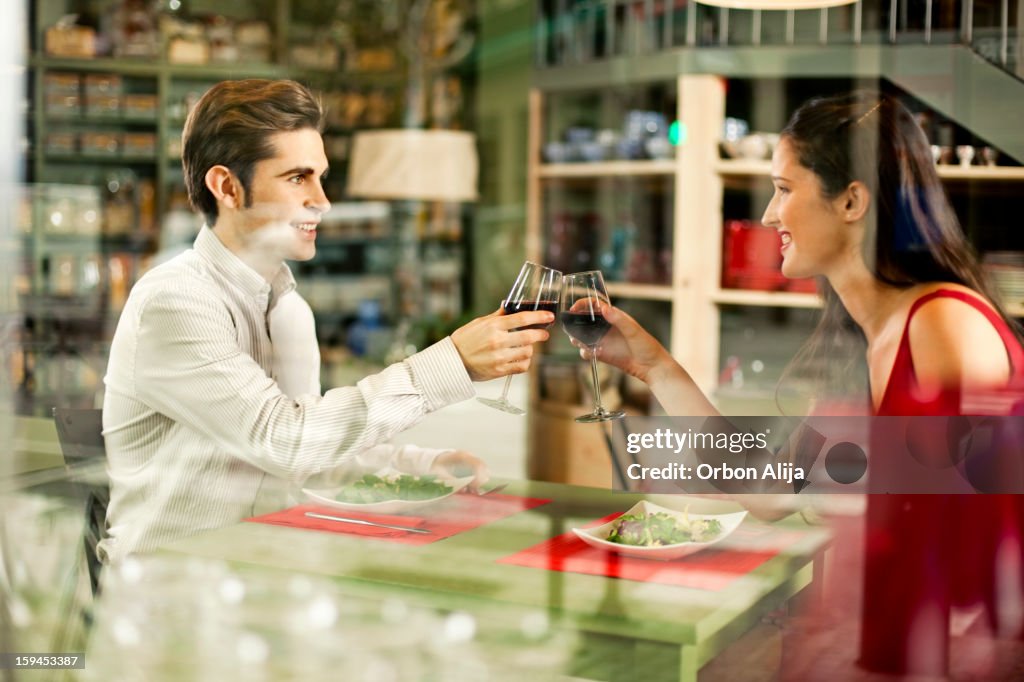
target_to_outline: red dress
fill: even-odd
[[[948,668],[950,605],[984,603],[994,629],[1008,626],[996,588],[997,556],[1003,548],[1020,553],[1020,528],[1024,528],[1024,505],[1019,495],[883,495],[868,495],[860,664],[882,672],[944,675]],[[919,391],[910,348],[909,329],[912,317],[923,304],[936,298],[952,298],[970,305],[985,315],[1004,343],[1011,366],[1011,386],[1024,380],[1024,350],[1004,320],[979,298],[956,290],[938,290],[917,298],[910,310],[887,386],[877,416],[953,416],[962,414],[960,390],[948,390],[926,397]],[[1020,574],[1011,577],[1020,586]],[[1005,571],[1000,584],[1007,586]]]

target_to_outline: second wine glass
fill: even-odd
[[[504,314],[514,314],[520,312],[536,310],[548,311],[557,316],[562,280],[562,272],[527,260],[523,265],[511,289],[503,302]],[[512,414],[521,415],[526,414],[524,410],[512,404],[508,399],[508,395],[513,374],[506,377],[501,397],[497,399],[478,397],[478,401],[490,407]],[[554,322],[546,324],[533,325],[524,328],[544,329]]]
[[[564,330],[573,339],[590,350],[595,402],[594,412],[575,418],[576,422],[588,423],[614,420],[625,416],[624,411],[610,411],[605,409],[602,403],[597,363],[597,353],[602,339],[612,326],[604,319],[604,308],[610,304],[602,273],[598,271],[587,271],[563,276],[560,319]]]

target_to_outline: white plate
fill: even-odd
[[[689,513],[690,520],[714,519],[719,521],[723,530],[715,539],[705,542],[689,542],[658,546],[639,546],[625,545],[608,541],[608,537],[619,518],[600,526],[589,528],[572,528],[573,532],[588,545],[635,558],[670,560],[680,558],[714,545],[732,533],[740,524],[746,516],[746,511],[725,514],[711,515]],[[662,512],[682,520],[684,516],[683,512],[662,507],[642,500],[623,514],[650,514]]]
[[[387,514],[392,513],[401,513],[417,509],[441,501],[462,490],[473,480],[473,476],[440,481],[451,487],[451,491],[441,496],[422,500],[402,500],[398,499],[369,503],[358,503],[340,502],[336,498],[346,486],[329,489],[313,489],[305,488],[301,491],[310,499],[318,504],[346,511],[366,512]]]

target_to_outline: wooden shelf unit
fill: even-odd
[[[952,180],[977,181],[994,181],[1017,182],[1024,181],[1024,167],[1004,166],[981,166],[937,165],[937,170],[940,178]],[[721,175],[728,176],[770,176],[770,160],[719,159],[714,166],[715,171]]]
[[[541,164],[538,169],[538,175],[542,178],[583,178],[587,177],[644,176],[671,175],[677,171],[677,163],[673,160],[638,160],[636,161],[614,161],[547,164]]]
[[[686,124],[688,142],[678,147],[675,158],[659,160],[611,161],[549,164],[542,162],[541,148],[546,137],[544,114],[546,92],[533,88],[529,100],[527,219],[526,245],[528,259],[542,261],[544,257],[543,206],[546,181],[558,178],[624,178],[654,176],[670,178],[673,191],[672,231],[673,248],[670,283],[657,285],[623,282],[608,283],[613,301],[630,299],[667,302],[671,307],[670,351],[688,367],[704,367],[713,345],[717,357],[717,334],[706,335],[694,333],[693,320],[702,317],[701,309],[711,301],[709,283],[704,276],[693,277],[707,266],[707,253],[719,251],[720,227],[715,230],[697,230],[686,226],[720,223],[718,202],[708,202],[706,198],[721,196],[721,180],[717,173],[708,172],[718,158],[717,141],[724,116],[724,93],[721,79],[713,76],[683,76],[671,83],[677,92],[675,117]],[[700,380],[709,387],[717,372],[709,371]]]
[[[630,299],[660,301],[673,301],[673,290],[671,286],[654,284],[640,284],[625,282],[606,282],[609,296],[613,299]]]
[[[821,300],[816,294],[795,292],[744,290],[738,289],[719,289],[711,293],[711,301],[719,305],[739,305],[773,307],[802,308],[816,308],[821,307]]]

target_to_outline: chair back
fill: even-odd
[[[629,492],[632,488],[631,481],[627,476],[626,471],[631,464],[639,463],[636,455],[629,453],[626,442],[626,434],[621,422],[614,422],[606,428],[604,424],[600,427],[609,453],[613,476],[612,485],[622,486],[616,489]]]
[[[53,408],[53,412],[59,443],[67,466],[99,461],[105,458],[104,440],[102,434],[102,410],[96,409]],[[98,594],[101,566],[96,551],[97,545],[104,535],[106,526],[106,511],[109,501],[109,486],[105,484],[80,484],[85,506],[84,510],[86,523],[84,542],[85,555],[90,584],[94,596]]]
[[[59,442],[66,463],[70,465],[99,460],[105,457],[104,440],[102,434],[102,411],[98,409],[58,408],[53,408],[53,413]]]

